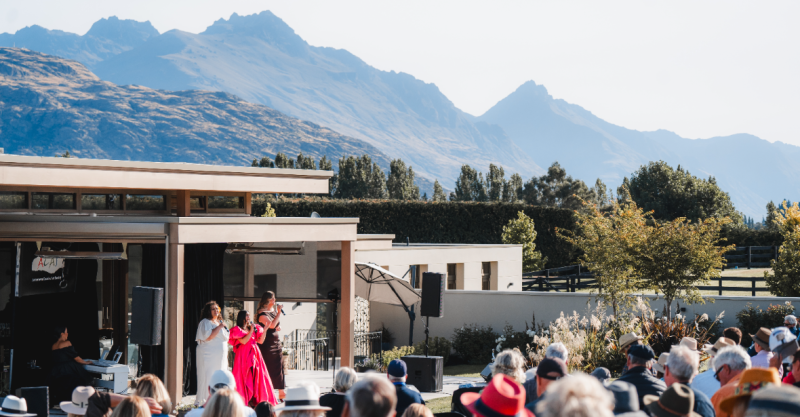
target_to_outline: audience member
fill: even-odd
[[[521,384],[525,382],[525,360],[524,358],[518,349],[506,349],[496,356],[495,360],[491,367],[493,377],[498,374],[503,374],[507,375]]]
[[[755,335],[750,335],[753,340],[756,355],[751,358],[752,367],[757,368],[770,368],[770,362],[774,356],[774,353],[770,350],[769,341],[772,330],[761,327]],[[779,369],[779,374],[782,375],[782,369]]]
[[[787,315],[784,319],[784,326],[788,328],[789,329],[791,333],[795,335],[795,337],[800,337],[800,327],[797,326],[797,320],[796,316],[792,315]]]
[[[394,417],[396,413],[397,398],[396,394],[396,390],[386,378],[380,378],[372,376],[367,376],[352,386],[346,396],[346,403],[343,410],[342,417]]]
[[[711,362],[720,350],[729,346],[736,346],[735,342],[725,337],[720,337],[713,346],[707,347],[703,349],[710,357],[707,370],[701,373],[694,378],[690,385],[694,389],[703,393],[710,399],[720,387],[720,381],[716,378],[716,374]]]
[[[628,371],[621,376],[618,380],[630,383],[635,386],[639,397],[639,401],[640,409],[647,412],[643,401],[644,395],[652,395],[659,397],[666,389],[665,382],[654,377],[651,371],[653,360],[655,356],[653,350],[649,346],[643,345],[634,345],[628,350],[627,357],[627,363]]]
[[[590,375],[598,379],[604,386],[610,383],[611,373],[607,368],[603,367],[599,367],[592,371]]]
[[[657,362],[653,364],[653,368],[656,372],[656,378],[657,378],[663,381],[664,379],[665,369],[664,367],[666,364],[670,354],[667,352],[663,352],[658,358]]]
[[[123,395],[108,392],[94,391],[96,392],[89,397],[87,409],[85,416],[88,417],[105,417],[109,415],[112,410],[117,407],[128,397]],[[150,413],[147,415],[157,415],[162,413],[162,407],[154,398],[143,398],[149,408]]]
[[[723,336],[728,339],[732,340],[736,345],[740,345],[742,340],[742,334],[741,330],[735,327],[730,327],[723,330]]]
[[[693,417],[699,417],[699,414],[693,411],[695,404],[694,392],[687,386],[682,384],[673,384],[659,396],[651,395],[644,396],[644,402],[651,415],[658,417],[674,417],[678,416]]]
[[[510,377],[504,374],[498,374],[493,377],[487,385],[480,393],[468,392],[463,394],[461,400],[464,405],[473,416],[484,417],[511,416],[520,417],[534,417],[532,413],[524,407],[525,394],[520,384]]]
[[[233,389],[229,388],[218,388],[209,398],[202,412],[202,417],[246,417],[245,410],[248,409],[243,402],[240,394]],[[212,383],[214,378],[212,374]]]
[[[787,372],[787,376],[782,380],[783,384],[787,384],[797,386],[795,387],[800,387],[800,350],[791,357],[793,358],[790,370],[790,372]]]
[[[173,406],[168,392],[162,381],[156,376],[152,374],[145,374],[136,381],[136,395],[141,397],[154,399],[162,408],[160,415],[168,415],[172,412]]]
[[[526,404],[525,407],[536,415],[535,409],[538,403],[544,399],[545,393],[549,385],[567,375],[568,371],[565,362],[558,358],[546,358],[539,363],[536,376],[537,386],[537,398],[531,402]]]
[[[147,402],[143,398],[136,395],[126,397],[115,407],[111,417],[150,417],[151,413]]]
[[[549,344],[545,352],[545,358],[549,358],[551,359],[556,358],[561,359],[564,363],[568,363],[568,358],[569,354],[568,350],[564,344],[560,342]],[[533,368],[525,374],[532,374],[531,378],[526,378],[523,384],[523,388],[526,394],[526,404],[536,400],[537,396],[536,373],[536,368]]]
[[[712,362],[712,366],[721,385],[718,391],[712,396],[711,401],[717,417],[726,417],[731,414],[723,411],[720,407],[720,403],[725,399],[735,393],[737,385],[744,371],[751,368],[751,359],[744,348],[738,345],[721,349],[714,358]]]
[[[647,417],[647,413],[640,411],[638,394],[635,387],[629,383],[621,381],[615,381],[607,386],[607,388],[614,396],[614,405],[613,414],[618,417]]]
[[[619,350],[627,356],[628,351],[631,346],[638,345],[640,344],[643,337],[635,335],[635,331],[627,334],[622,335],[619,340]],[[626,373],[628,369],[628,364],[623,365],[622,374]]]
[[[722,400],[719,405],[721,411],[733,417],[743,417],[751,399],[751,395],[758,390],[770,384],[776,385],[780,385],[780,380],[776,369],[772,368],[767,369],[759,368],[753,368],[743,371],[740,379],[733,394]]]
[[[614,396],[607,390],[594,378],[585,374],[576,374],[568,378],[564,378],[550,385],[547,391],[547,397],[538,404],[535,412],[537,417],[613,417]]]
[[[7,395],[2,402],[2,407],[0,407],[0,415],[8,417],[36,417],[37,413],[27,413],[27,403],[25,399],[17,397],[13,395]]]
[[[82,416],[86,414],[88,407],[89,398],[95,393],[95,389],[92,387],[86,386],[84,387],[78,387],[73,390],[71,401],[66,401],[59,403],[61,410],[68,413],[68,417],[77,416]]]
[[[693,351],[697,352],[698,351],[696,339],[689,337],[683,337],[680,342],[679,344],[680,346],[684,346],[688,348]]]
[[[792,358],[798,349],[797,337],[793,334],[789,328],[783,327],[777,327],[772,330],[769,341],[769,345],[770,349],[774,355],[770,362],[770,366],[778,369],[781,376],[785,373],[790,373]]]
[[[387,371],[389,381],[395,386],[397,402],[396,405],[396,412],[398,416],[402,416],[408,406],[412,404],[425,404],[420,393],[409,388],[405,382],[407,378],[407,367],[405,362],[399,359],[395,359],[388,364]]]
[[[332,408],[326,412],[326,417],[340,417],[346,400],[345,397],[347,391],[358,381],[358,377],[356,373],[352,368],[346,367],[341,367],[336,373],[334,377],[333,388],[333,392],[322,395],[319,400],[320,405]]]
[[[256,417],[276,417],[276,413],[275,408],[272,404],[267,401],[263,401],[257,405],[254,409]]]
[[[699,362],[699,355],[694,351],[685,345],[672,346],[669,357],[665,366],[665,372],[664,381],[668,387],[677,384],[681,384],[687,386],[693,393],[693,411],[703,417],[715,417],[714,409],[708,397],[702,392],[691,387],[690,384],[698,372]]]
[[[784,385],[770,385],[755,392],[751,397],[750,403],[744,417],[795,417],[800,415],[800,389],[796,387]]]
[[[229,370],[218,370],[213,373],[209,382],[208,390],[209,394],[206,403],[188,412],[185,417],[203,417],[204,409],[207,405],[210,399],[218,390],[227,389],[237,393],[236,388],[235,376]],[[245,417],[256,417],[255,411],[248,407],[244,408]]]
[[[434,417],[433,413],[429,408],[424,405],[415,403],[410,405],[403,414],[402,417]]]
[[[320,389],[316,383],[309,381],[303,381],[296,386],[285,389],[285,402],[278,405],[274,408],[280,417],[324,417],[326,412],[330,411],[330,407],[324,407],[319,403]]]

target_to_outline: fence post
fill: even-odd
[[[546,271],[546,278],[549,285],[550,279],[550,271],[548,268]],[[549,290],[548,291],[549,293]]]
[[[747,249],[747,269],[751,269],[751,264],[752,250],[752,246],[748,246]]]
[[[580,263],[577,267],[577,284],[579,288],[581,284],[581,268]]]
[[[756,278],[754,277],[751,278],[752,286],[752,296],[755,297],[756,295]]]
[[[719,296],[722,296],[723,280],[721,276],[718,282],[719,282]]]
[[[575,292],[575,285],[576,279],[574,275],[570,278],[570,283],[571,283],[570,287],[570,292]]]

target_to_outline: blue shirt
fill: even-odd
[[[393,382],[396,388],[397,400],[396,410],[397,416],[401,416],[410,405],[416,403],[426,405],[420,393],[409,388],[407,386],[404,382]]]

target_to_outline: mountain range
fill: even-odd
[[[143,86],[159,90],[199,90],[228,92],[250,103],[262,104],[292,117],[319,124],[373,147],[390,158],[403,158],[425,180],[439,179],[445,187],[453,184],[463,163],[485,172],[490,162],[503,166],[506,173],[519,172],[525,179],[543,172],[543,168],[557,160],[571,175],[592,184],[597,177],[613,187],[647,161],[663,160],[674,166],[680,165],[699,177],[714,176],[739,210],[756,219],[764,216],[766,201],[790,197],[800,190],[800,147],[770,142],[745,134],[705,139],[687,139],[665,130],[643,133],[606,122],[581,107],[552,97],[543,86],[528,81],[478,118],[461,111],[434,85],[419,80],[408,74],[377,70],[345,50],[311,46],[275,15],[267,11],[258,14],[220,19],[198,35],[173,29],[160,35],[149,23],[110,18],[100,20],[83,36],[33,26],[11,34],[0,34],[0,46],[18,46],[77,60],[93,71],[100,79],[120,85]],[[244,150],[237,157],[243,162],[262,155]],[[0,136],[0,145],[6,142],[6,136]]]

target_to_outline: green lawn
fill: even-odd
[[[443,375],[448,376],[473,377],[480,377],[480,373],[485,367],[485,365],[457,365],[455,366],[448,366],[444,367],[443,371]]]
[[[451,411],[451,404],[452,396],[443,397],[434,399],[429,401],[426,401],[426,405],[434,414],[438,413],[449,412]]]

